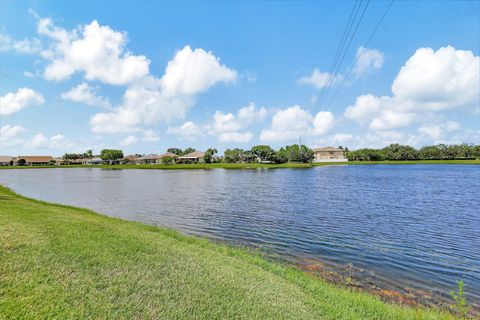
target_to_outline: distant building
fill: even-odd
[[[348,161],[348,160],[345,156],[345,152],[343,149],[332,147],[323,147],[319,148],[316,148],[312,150],[314,153],[314,157],[313,161],[316,162],[339,162]]]
[[[0,156],[0,166],[8,166],[13,165],[15,161],[13,157],[7,156]]]
[[[164,159],[164,158],[169,157],[175,159],[179,157],[175,154],[170,152],[168,152],[160,155],[154,154],[152,154],[137,158],[135,161],[136,164],[162,164]]]
[[[200,151],[194,151],[194,152],[181,156],[178,158],[178,162],[185,163],[201,163],[203,162],[204,152]]]
[[[62,158],[64,157],[53,157],[54,162],[55,160],[55,165],[61,165],[66,164],[66,161]]]
[[[140,156],[135,155],[131,154],[133,155],[128,155],[123,158],[121,162],[123,163],[121,164],[129,164],[134,163],[132,164],[136,163],[136,162],[139,157]]]
[[[18,156],[17,159],[17,164],[21,159],[25,160],[25,165],[29,166],[40,165],[49,165],[50,163],[50,161],[54,160],[52,156]]]
[[[99,165],[107,163],[109,161],[102,160],[100,157],[96,156],[95,156],[90,159],[86,159],[84,163],[82,164],[91,165]]]

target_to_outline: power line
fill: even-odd
[[[323,85],[320,93],[319,102],[321,102],[325,93],[326,89],[331,81],[333,77],[332,78],[332,73],[335,67],[341,52],[343,49],[346,40],[353,24],[353,22],[356,18],[360,5],[357,9],[357,4],[362,3],[358,0],[356,0],[354,6],[351,11],[346,25],[339,43],[335,54],[331,64],[328,71],[327,78]]]
[[[381,17],[374,29],[365,43],[362,47],[362,49],[356,57],[352,66],[348,71],[346,75],[342,80],[340,84],[337,88],[332,97],[329,101],[329,105],[333,102],[339,92],[345,83],[347,78],[348,78],[355,67],[359,59],[364,52],[367,47],[377,31],[382,22],[392,6],[395,0],[391,0],[390,4],[388,6]]]
[[[325,84],[325,94],[323,95],[314,111],[316,114],[317,109],[324,103],[329,91],[331,86],[339,70],[348,51],[362,21],[370,2],[370,0],[367,0],[367,2],[350,36],[346,48],[344,49],[340,59],[334,68],[331,74],[331,81]],[[355,19],[358,12],[360,8],[362,3],[360,5],[357,9],[353,22],[355,24]],[[350,29],[351,31],[351,26]]]

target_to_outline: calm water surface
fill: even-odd
[[[186,233],[260,248],[270,256],[298,263],[317,259],[334,269],[351,263],[362,277],[369,277],[383,288],[402,290],[409,288],[431,291],[437,295],[448,293],[459,279],[465,280],[470,300],[480,301],[480,165],[366,165],[321,167],[303,170],[293,169],[269,170],[122,170],[82,169],[29,169],[0,171],[0,183],[8,186],[20,194],[48,201],[90,208],[109,215],[178,229]]]

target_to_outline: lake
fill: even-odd
[[[89,208],[107,215],[178,229],[184,233],[203,236],[237,245],[244,245],[257,248],[271,258],[297,264],[308,270],[345,275],[374,287],[445,299],[457,280],[465,279],[467,296],[478,304],[480,300],[480,166],[472,165],[359,165],[319,167],[309,169],[205,170],[109,170],[94,168],[0,170],[0,183],[23,195],[47,201]]]

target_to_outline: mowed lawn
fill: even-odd
[[[181,235],[174,231],[108,217],[83,209],[50,204],[21,197],[0,186],[0,318],[7,319],[181,319],[452,319],[450,315],[431,310],[407,308],[382,302],[374,296],[334,286],[298,270],[269,262],[257,255],[244,250],[216,244],[206,240]]]

